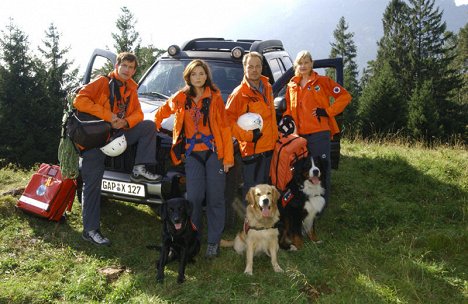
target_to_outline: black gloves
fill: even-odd
[[[320,116],[321,117],[328,117],[328,115],[326,111],[324,110],[326,109],[320,108],[316,108],[315,112],[316,114],[316,116],[319,122],[321,122]]]
[[[325,109],[321,108],[316,108],[316,113],[317,117],[321,117],[320,116],[324,117],[328,117],[328,115]]]
[[[259,128],[252,130],[253,134],[252,142],[256,143],[262,135],[262,134]]]

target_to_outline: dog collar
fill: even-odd
[[[247,219],[244,220],[244,225],[243,230],[244,228],[244,233],[247,234],[250,229],[258,231],[270,229],[277,229],[277,227],[269,227],[271,228],[260,227],[250,226]]]

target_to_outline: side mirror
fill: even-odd
[[[286,109],[286,100],[284,96],[279,96],[274,99],[274,105],[277,112],[279,112],[283,113]]]

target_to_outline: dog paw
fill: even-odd
[[[164,281],[164,276],[159,276],[159,274],[156,278],[156,281],[159,283],[163,283]]]
[[[185,282],[185,276],[181,277],[179,276],[177,280],[177,283],[181,284]]]
[[[252,276],[253,274],[252,270],[248,271],[250,270],[245,270],[244,273],[245,274]]]
[[[278,265],[275,265],[273,268],[275,272],[284,272],[282,268]]]
[[[289,251],[297,251],[298,249],[296,246],[292,245],[290,245]]]

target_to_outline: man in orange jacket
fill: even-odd
[[[257,184],[268,183],[269,179],[270,164],[275,144],[278,138],[278,133],[272,88],[267,77],[262,75],[262,65],[263,59],[262,55],[256,52],[250,52],[244,56],[243,60],[244,74],[244,78],[240,85],[234,89],[228,99],[226,106],[228,120],[231,126],[232,134],[238,141],[243,162],[243,199],[249,189]],[[262,117],[263,123],[263,128],[246,131],[237,124],[238,117],[248,112],[257,113]]]
[[[114,71],[110,73],[108,77],[102,76],[90,83],[80,90],[73,103],[74,107],[79,111],[93,115],[111,123],[113,129],[120,134],[124,134],[128,145],[137,144],[137,151],[131,180],[136,182],[140,181],[157,182],[162,177],[147,170],[145,164],[156,164],[156,137],[154,121],[143,120],[144,115],[141,109],[137,93],[137,84],[132,78],[136,71],[137,65],[137,57],[131,53],[125,52],[118,55]],[[81,173],[83,181],[82,204],[83,232],[82,238],[96,245],[109,245],[110,241],[100,233],[100,214],[101,184],[105,168],[104,163],[106,155],[98,148],[81,151],[82,161]],[[109,80],[114,82],[116,96],[111,110]]]

